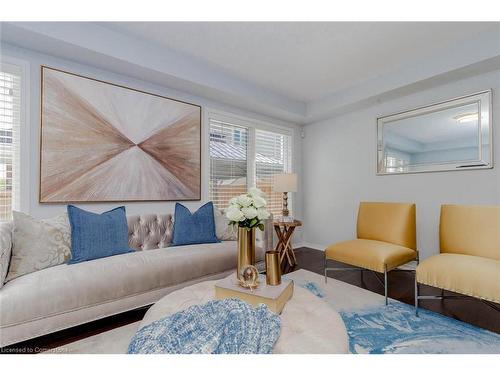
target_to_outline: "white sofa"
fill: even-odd
[[[166,247],[171,230],[171,215],[137,215],[128,217],[129,227],[129,245],[139,251],[70,265],[64,264],[24,275],[7,282],[0,290],[0,348],[5,346],[134,309],[153,304],[171,291],[203,281],[224,277],[235,270],[237,260],[236,241],[224,241],[212,244]],[[257,244],[256,259],[262,261],[265,249],[272,249],[272,222],[268,219],[265,231],[259,235]],[[0,249],[8,249],[11,245],[11,223],[1,223],[0,227],[1,237]]]

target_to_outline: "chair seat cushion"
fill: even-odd
[[[498,303],[500,303],[500,261],[488,258],[460,254],[445,253],[433,256],[423,261],[417,268],[417,280],[419,283],[462,294]]]
[[[364,268],[383,273],[386,265],[388,271],[417,258],[417,252],[412,249],[408,248],[402,246],[375,240],[356,239],[354,240],[337,243],[329,246],[325,251],[326,258],[358,267]]]

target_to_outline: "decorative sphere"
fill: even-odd
[[[252,268],[248,267],[246,267],[243,272],[243,276],[245,280],[251,280],[254,276],[254,270]]]
[[[247,287],[251,286],[255,286],[257,283],[259,273],[256,267],[252,265],[246,265],[241,268],[239,273],[243,284],[243,286]]]

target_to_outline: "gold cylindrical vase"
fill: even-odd
[[[246,228],[238,227],[238,253],[237,268],[236,272],[239,279],[239,273],[242,267],[249,265],[255,265],[255,245],[256,233],[255,228],[250,229]]]
[[[275,286],[281,284],[281,271],[279,257],[279,252],[275,251],[267,251],[265,255],[266,271],[266,281],[267,285]]]

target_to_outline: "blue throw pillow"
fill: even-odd
[[[172,245],[174,246],[194,244],[213,243],[221,242],[216,238],[213,204],[212,202],[208,202],[197,210],[195,213],[191,213],[185,206],[176,202],[174,218],[174,227]]]
[[[83,210],[72,205],[68,205],[67,210],[71,228],[71,258],[67,264],[71,264],[135,251],[128,247],[128,228],[125,211],[125,207],[119,207],[101,214],[94,213]]]

